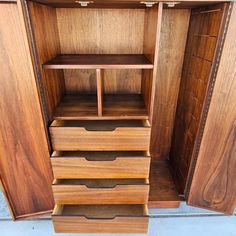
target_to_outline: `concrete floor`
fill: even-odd
[[[213,212],[192,207],[189,207],[182,203],[179,209],[152,209],[149,211],[150,215],[149,227],[147,236],[175,236],[173,235],[190,236],[236,236],[236,215],[231,216],[227,216]],[[12,221],[2,193],[0,191],[0,236],[52,236],[54,235],[67,236],[72,234],[54,234],[52,223],[49,217],[30,220],[22,220],[14,222]],[[137,235],[133,234],[129,234],[129,236],[142,236],[142,234]],[[87,236],[90,234],[78,234],[81,236]],[[97,234],[97,236],[103,236],[103,234]],[[104,234],[107,236],[113,236],[110,234]],[[121,234],[115,234],[116,236]]]

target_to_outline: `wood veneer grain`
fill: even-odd
[[[57,204],[95,204],[146,204],[148,201],[149,185],[144,180],[130,179],[129,180],[117,179],[102,180],[96,179],[98,180],[56,180],[52,186],[55,202]]]
[[[230,7],[232,11],[230,19],[228,15],[229,23],[227,33],[226,32],[224,45],[222,45],[222,54],[219,63],[219,67],[216,76],[216,80],[209,109],[208,115],[204,124],[205,128],[203,134],[201,142],[200,149],[195,151],[198,156],[196,160],[193,160],[192,165],[195,170],[191,184],[186,191],[189,193],[188,198],[188,203],[192,205],[203,207],[209,209],[233,214],[236,204],[236,184],[235,180],[236,158],[236,87],[236,69],[235,65],[236,61],[236,44],[235,46],[236,28],[235,22],[236,14],[236,4],[232,3]]]
[[[29,1],[29,6],[31,22],[33,30],[34,44],[37,51],[37,57],[39,66],[40,74],[40,78],[43,82],[44,92],[46,97],[47,109],[49,119],[48,122],[52,121],[52,116],[55,108],[58,104],[64,92],[65,85],[63,76],[63,72],[60,70],[55,71],[53,70],[43,70],[42,65],[45,62],[60,53],[60,48],[59,35],[58,31],[56,13],[56,9]]]
[[[30,51],[27,42],[26,31],[22,24],[23,20],[18,8],[17,4],[9,4],[0,4],[0,69],[1,73],[0,80],[0,92],[1,96],[0,103],[0,164],[1,179],[6,192],[15,218],[18,218],[25,215],[30,215],[51,210],[54,204],[50,184],[52,180],[52,174],[49,159],[49,151],[44,126],[35,78],[30,56]]]
[[[145,104],[147,108],[150,122],[152,123],[153,115],[154,104],[155,88],[157,76],[158,48],[159,50],[160,36],[161,24],[163,5],[162,3],[157,3],[159,4],[149,9],[146,9],[145,14],[145,25],[143,51],[144,55],[153,63],[153,70],[143,70],[141,88],[142,94],[144,98]]]
[[[167,160],[165,160],[153,159],[152,163],[151,164],[149,182],[150,180],[150,185],[149,200],[148,204],[149,208],[178,208],[181,201],[181,198],[180,198],[175,185],[173,178],[171,174],[171,170]]]
[[[51,159],[52,166],[53,170],[54,178],[59,179],[83,178],[92,179],[99,179],[130,178],[142,178],[146,179],[149,176],[150,158],[147,154],[138,152],[81,152],[72,152],[67,154],[61,153],[55,153]]]
[[[173,174],[180,191],[182,193],[184,192],[193,151],[199,127],[202,117],[202,109],[205,102],[206,92],[210,82],[212,65],[214,64],[214,57],[216,50],[216,43],[219,39],[220,28],[223,16],[224,8],[224,4],[217,5],[193,10],[191,14],[187,45],[185,53],[185,58],[179,95],[175,122],[173,136],[173,140],[171,149],[170,158],[173,169]]]
[[[156,88],[155,92],[153,116],[152,130],[150,152],[154,158],[168,158],[170,150],[171,144],[172,132],[173,128],[178,95],[181,76],[185,45],[186,43],[190,12],[189,10],[177,9],[163,9],[159,52],[157,70]]]
[[[103,76],[103,71],[100,70],[102,69],[96,69],[96,73],[97,85],[97,100],[98,112],[98,116],[101,117],[103,112],[103,79],[102,74]]]
[[[89,128],[84,128],[83,125],[79,125],[79,121],[76,122],[72,121],[54,121],[50,127],[50,132],[53,149],[58,151],[63,150],[95,150],[99,151],[108,150],[118,150],[123,151],[127,150],[142,151],[149,150],[150,140],[150,127],[144,126],[138,122],[134,121],[131,122],[127,121],[123,122],[113,121],[98,121],[87,123],[90,124],[96,124]]]
[[[57,9],[57,14],[61,51],[64,54],[139,54],[143,54],[143,45],[144,17],[145,13],[144,9],[88,9],[87,8],[81,9]],[[104,93],[140,93],[141,75],[141,70],[130,69],[122,70],[108,70],[104,71]],[[80,70],[64,70],[64,75],[67,93],[89,91],[93,92],[96,91],[95,71],[89,71],[86,73],[81,73]],[[85,78],[89,76],[89,81]],[[83,88],[79,86],[83,84]],[[82,24],[81,22],[86,22]]]
[[[56,206],[54,212],[53,217],[54,228],[56,232],[73,232],[82,233],[80,232],[89,233],[99,232],[102,233],[146,233],[148,224],[147,210],[146,206],[142,205],[97,205],[96,207],[89,205],[81,206],[75,205],[77,206]]]
[[[54,119],[61,120],[114,120],[125,119],[129,120],[134,119],[138,120],[143,119],[148,119],[148,114],[141,94],[103,94],[103,108],[100,103],[100,109],[102,108],[103,113],[102,116],[98,116],[98,108],[97,103],[98,101],[96,95],[90,94],[81,94],[79,95],[67,95],[63,97],[63,98],[55,110],[54,115]]]

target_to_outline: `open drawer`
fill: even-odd
[[[146,233],[148,226],[148,210],[146,205],[56,205],[54,209],[52,217],[55,231],[59,233],[124,233]]]
[[[89,151],[81,152],[83,151],[73,152],[66,151],[62,152],[53,152],[51,159],[52,167],[55,180],[56,179],[107,179],[121,178],[125,179],[130,178],[142,179],[146,179],[149,177],[150,157],[149,152],[135,151],[121,151],[97,152]]]
[[[148,121],[137,120],[105,121],[102,120],[98,121],[69,121],[54,120],[50,127],[50,131],[52,146],[55,151],[78,150],[96,150],[100,151],[105,150],[127,150],[142,151],[149,150],[150,138],[150,126]]]
[[[149,183],[147,179],[104,179],[88,180],[69,179],[65,180],[54,180],[52,187],[54,196],[55,204],[148,204],[149,188]]]

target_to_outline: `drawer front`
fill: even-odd
[[[55,151],[77,150],[119,150],[124,151],[128,150],[139,151],[149,150],[150,140],[150,127],[143,127],[117,128],[112,131],[87,131],[86,129],[79,127],[50,127],[50,131],[52,146]]]
[[[145,204],[148,202],[149,186],[148,184],[144,185],[118,185],[114,187],[108,188],[89,188],[84,185],[73,185],[57,184],[52,186],[55,202],[57,204]]]
[[[146,233],[148,226],[148,210],[146,205],[83,205],[56,205],[54,209],[52,217],[54,228],[57,233]]]
[[[146,233],[148,228],[148,217],[117,217],[114,219],[88,219],[84,217],[72,216],[53,216],[52,218],[54,226],[55,232],[60,233]]]
[[[53,170],[54,178],[57,179],[71,179],[75,178],[80,179],[78,178],[85,179],[101,179],[108,178],[106,179],[119,178],[136,178],[145,179],[149,177],[150,157],[118,157],[114,160],[110,161],[89,161],[85,158],[79,157],[71,157],[67,158],[59,157],[52,157],[51,160]]]

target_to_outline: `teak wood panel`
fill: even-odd
[[[170,150],[173,126],[174,122],[177,101],[181,76],[184,52],[187,36],[190,13],[190,10],[176,9],[163,9],[160,42],[157,68],[156,89],[155,94],[153,116],[151,140],[150,153],[155,158],[168,158]]]
[[[171,170],[168,161],[164,159],[160,160],[162,159],[153,158],[152,162],[151,163],[149,180],[150,182],[149,202],[148,204],[149,208],[178,208],[182,199],[180,197],[171,174]]]
[[[114,160],[108,161],[96,161],[88,160],[82,157],[64,157],[55,157],[51,158],[51,161],[53,170],[54,178],[59,179],[81,178],[82,179],[86,178],[86,179],[117,178],[148,178],[149,175],[150,157],[123,157],[117,156]]]
[[[187,180],[190,163],[194,146],[202,116],[202,107],[203,107],[208,86],[210,86],[211,70],[214,60],[217,42],[220,36],[220,30],[225,4],[221,4],[193,10],[191,14],[187,45],[185,53],[185,58],[179,95],[172,144],[170,158],[173,169],[173,174],[179,189],[179,191],[183,193]]]
[[[153,114],[154,101],[155,89],[155,84],[157,72],[157,68],[158,52],[160,39],[161,21],[162,17],[163,3],[159,3],[155,7],[149,8],[145,10],[144,35],[143,53],[153,64],[153,70],[143,70],[141,88],[142,94],[144,98],[145,104],[148,110],[149,119],[152,124]]]
[[[143,181],[135,181],[127,180],[129,181],[105,180],[99,180],[81,181],[71,180],[69,181],[64,181],[56,180],[52,186],[54,198],[56,204],[147,204],[148,201],[149,185]],[[113,186],[108,186],[107,188],[106,182],[110,182],[116,184]],[[98,184],[91,187],[86,185],[91,183],[94,185],[94,183],[98,182]],[[102,183],[105,182],[105,184]]]
[[[38,95],[36,86],[34,73],[30,59],[30,53],[26,38],[26,33],[25,29],[21,23],[23,21],[22,16],[19,12],[17,4],[6,4],[0,4],[0,74],[1,72],[0,81],[0,117],[0,169],[2,182],[14,216],[17,218],[29,215],[50,211],[53,206],[53,200],[51,187],[52,175],[50,164],[48,147]]]
[[[80,9],[76,9],[57,9],[57,15],[59,32],[61,49],[61,53],[66,54],[143,54],[143,43],[144,25],[145,9]],[[104,92],[107,93],[121,92],[132,93],[140,93],[141,71],[132,69],[133,70],[120,70],[104,71]],[[83,78],[83,89],[89,90],[92,85],[93,89],[97,85],[95,80],[90,81],[86,80],[79,70],[64,70],[66,90],[69,94],[72,91],[82,92],[80,91],[78,86]],[[93,71],[87,72],[87,76],[91,78],[95,75]],[[132,89],[128,92],[128,88]]]
[[[146,206],[138,205],[101,205],[96,207],[85,205],[85,207],[77,206],[72,206],[68,209],[66,209],[66,215],[63,210],[69,206],[65,206],[57,205],[54,209],[52,218],[54,226],[55,232],[68,233],[147,233],[148,223],[147,211]],[[83,212],[88,212],[89,216],[82,216]],[[83,210],[84,207],[87,210]]]
[[[66,122],[60,121],[54,121],[49,129],[50,131],[52,146],[55,151],[86,150],[95,150],[99,151],[107,150],[107,151],[111,150],[130,151],[128,150],[141,151],[149,150],[150,140],[150,134],[151,128],[147,126],[145,127],[117,127],[112,130],[107,130],[103,131],[99,130],[87,130],[83,127],[70,126],[71,123],[66,123],[69,125],[65,127]]]
[[[189,191],[188,200],[189,204],[232,214],[236,205],[236,183],[235,179],[236,161],[236,65],[236,46],[235,42],[236,34],[236,26],[235,22],[236,16],[236,3],[231,4],[232,13],[230,19],[228,28],[225,39],[224,45],[221,44],[222,49],[222,53],[217,74],[208,115],[206,119],[205,127],[200,147],[193,177]]]
[[[58,104],[64,92],[64,87],[65,87],[62,70],[43,70],[42,64],[51,59],[61,52],[60,47],[59,36],[57,24],[56,11],[54,8],[49,7],[39,4],[28,1],[28,6],[31,24],[33,35],[34,46],[36,50],[36,54],[39,73],[39,78],[43,85],[46,102],[47,107],[46,111],[48,114],[48,122],[52,121],[52,116],[55,108]]]
[[[58,8],[57,11],[58,26],[61,49],[61,54],[142,54],[143,52],[144,19],[145,15],[145,10],[141,9],[87,9],[68,9]]]

